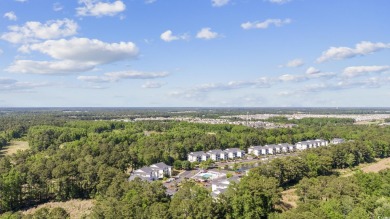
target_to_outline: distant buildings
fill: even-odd
[[[253,155],[258,156],[272,155],[284,153],[289,153],[308,149],[321,147],[330,145],[328,141],[321,139],[317,139],[313,140],[309,140],[303,141],[298,142],[294,145],[286,143],[274,144],[267,145],[261,146],[260,145],[254,146],[250,146],[248,149],[248,153]],[[192,152],[188,154],[188,161],[193,162],[200,162],[205,161],[209,159],[216,161],[232,159],[241,158],[245,156],[245,152],[238,148],[227,148],[229,149],[222,150],[218,149],[205,152],[202,151]],[[343,143],[345,139],[336,138],[331,140],[330,144],[336,144]]]
[[[152,181],[165,178],[164,177],[164,176],[171,177],[172,173],[172,167],[165,164],[166,163],[160,162],[161,163],[151,164],[153,165],[143,167],[132,172],[129,178],[129,182],[130,181],[138,177],[144,180],[148,181]]]
[[[331,140],[330,143],[331,144],[338,144],[343,143],[346,141],[343,139],[339,138],[335,138]]]
[[[200,151],[196,152],[192,152],[188,154],[188,161],[193,162],[198,162],[205,161],[209,159],[216,161],[232,159],[240,158],[244,156],[246,152],[238,148],[228,148],[230,149],[222,150],[218,149],[214,150],[211,150],[207,152]]]

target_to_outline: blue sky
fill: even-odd
[[[98,107],[171,107],[175,106],[214,107],[343,107],[390,107],[386,99],[390,98],[390,1],[386,0],[176,0],[44,0],[3,0],[0,5],[0,107],[75,107],[79,106]]]

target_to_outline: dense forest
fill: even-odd
[[[351,119],[316,119],[288,120],[299,125],[293,128],[258,129],[242,126],[221,124],[217,125],[168,121],[155,121],[127,122],[94,120],[98,117],[112,117],[113,113],[104,111],[95,115],[88,114],[82,120],[78,117],[66,117],[57,112],[50,112],[6,114],[0,117],[0,149],[12,140],[22,138],[28,141],[30,149],[13,155],[0,157],[0,208],[1,218],[63,218],[69,216],[62,209],[42,210],[33,215],[22,215],[16,211],[50,201],[63,201],[77,198],[84,199],[96,199],[96,204],[90,217],[95,218],[374,218],[390,216],[390,171],[384,171],[377,174],[360,173],[349,177],[339,177],[335,168],[352,168],[362,163],[373,162],[377,158],[390,157],[390,127],[371,125],[354,125]],[[212,198],[208,190],[191,181],[183,182],[178,192],[172,197],[166,195],[162,182],[147,182],[139,180],[128,182],[128,170],[159,162],[164,162],[170,165],[186,159],[189,152],[195,151],[236,147],[246,150],[249,146],[279,143],[294,143],[304,140],[320,138],[329,140],[335,137],[348,139],[347,143],[300,152],[296,156],[274,159],[253,169],[238,183],[233,183],[226,192],[216,199]],[[295,187],[299,196],[299,206],[293,210],[283,211],[276,207],[280,204],[281,192],[293,186]],[[274,118],[282,122],[285,118]],[[120,112],[121,117],[128,112]],[[157,114],[151,110],[148,114]]]

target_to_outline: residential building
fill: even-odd
[[[330,144],[338,144],[343,143],[346,141],[344,139],[340,138],[335,138],[331,140]]]
[[[225,149],[225,151],[227,155],[228,158],[231,159],[240,158],[244,156],[245,155],[245,151],[242,150],[238,148],[227,148],[229,149]]]
[[[188,154],[188,161],[193,162],[201,162],[202,160],[202,156],[206,153],[202,151],[197,151],[199,152],[192,152]]]
[[[150,166],[146,166],[136,170],[131,173],[129,178],[128,180],[130,181],[138,177],[144,180],[148,181],[152,181],[164,178],[164,176],[170,177],[172,173],[172,167],[167,165],[166,164],[161,162],[161,163],[154,164]]]
[[[227,159],[227,154],[226,152],[219,149],[215,149],[217,150],[211,150],[208,152],[207,153],[213,161],[216,161],[223,160]]]
[[[248,149],[248,154],[252,154],[256,156],[258,156],[262,153],[260,152],[262,147],[263,146],[250,146]]]
[[[165,176],[169,176],[169,178],[172,174],[172,167],[165,164],[166,163],[161,162],[160,163],[154,164],[153,164],[149,167],[156,172],[159,179],[161,179]]]

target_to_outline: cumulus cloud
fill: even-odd
[[[155,88],[159,88],[163,86],[164,84],[164,83],[152,81],[147,81],[146,83],[142,85],[142,88],[152,89]]]
[[[112,3],[108,2],[104,2],[97,0],[79,0],[79,4],[81,4],[84,6],[76,8],[76,14],[79,16],[94,16],[98,17],[105,16],[114,16],[121,12],[123,12],[126,8],[125,4],[121,1],[120,0],[112,2]]]
[[[4,17],[12,21],[16,21],[17,19],[17,17],[13,11],[9,11],[11,12],[6,12],[3,17]]]
[[[292,1],[290,0],[268,0],[269,2],[278,4],[282,4]]]
[[[1,35],[1,39],[5,40],[9,42],[17,44],[18,43],[27,43],[36,42],[40,40],[44,40],[53,39],[75,35],[77,32],[78,24],[72,20],[66,19],[61,20],[50,20],[45,23],[41,23],[36,21],[31,21],[27,22],[22,26],[8,26],[9,31]]]
[[[217,32],[213,32],[212,33],[211,28],[203,28],[197,33],[196,37],[200,39],[204,39],[208,40],[218,38],[216,37],[220,37],[220,36]]]
[[[104,75],[100,76],[79,76],[78,79],[83,81],[95,83],[102,83],[115,82],[119,81],[123,79],[150,79],[167,77],[170,74],[166,72],[150,72],[130,71],[120,71],[118,72],[112,72],[104,73]]]
[[[385,49],[389,49],[390,47],[390,43],[384,43],[380,42],[378,43],[374,43],[367,41],[363,41],[355,45],[355,48],[343,47],[331,47],[327,50],[323,52],[321,56],[317,59],[317,62],[321,63],[330,60],[341,60],[354,57],[357,56],[362,56],[366,55]]]
[[[13,73],[36,74],[49,75],[72,74],[86,71],[94,69],[94,65],[66,60],[67,61],[44,61],[22,60],[17,60],[4,70]]]
[[[379,73],[387,71],[390,69],[390,66],[352,66],[344,69],[343,74],[344,76],[349,77],[355,77],[369,73]]]
[[[241,26],[242,28],[246,30],[251,29],[266,29],[270,26],[273,25],[277,27],[278,27],[282,26],[286,24],[290,24],[292,21],[290,18],[282,20],[283,19],[268,19],[264,21],[260,22],[259,21],[242,23]]]
[[[212,6],[215,7],[220,7],[225,5],[229,3],[230,0],[211,0]]]
[[[303,60],[301,59],[294,59],[289,61],[284,65],[279,66],[281,67],[299,67],[305,64]]]
[[[69,60],[79,62],[88,63],[93,65],[104,64],[127,59],[131,59],[137,56],[138,52],[138,49],[135,44],[131,42],[109,43],[103,42],[99,40],[95,39],[81,38],[73,38],[71,39],[49,40],[42,43],[38,43],[25,46],[21,48],[21,51],[28,52],[33,51],[37,51],[50,56],[55,59],[62,60]]]
[[[166,42],[169,42],[177,40],[183,40],[188,39],[188,36],[186,34],[178,35],[173,35],[173,32],[170,30],[166,30],[168,31],[163,32],[160,36],[161,39]]]
[[[311,75],[320,73],[321,71],[313,67],[309,67],[306,71],[306,74]]]
[[[68,40],[64,39],[58,40],[49,40],[42,43],[38,43],[22,46],[19,50],[26,53],[36,51],[49,56],[56,60],[50,61],[18,60],[13,63],[6,69],[8,72],[19,73],[44,74],[50,74],[52,75],[76,73],[88,71],[93,69],[98,65],[106,64],[118,61],[131,59],[136,57],[138,53],[138,49],[135,44],[131,42],[107,43],[96,39],[80,38],[73,38]]]

